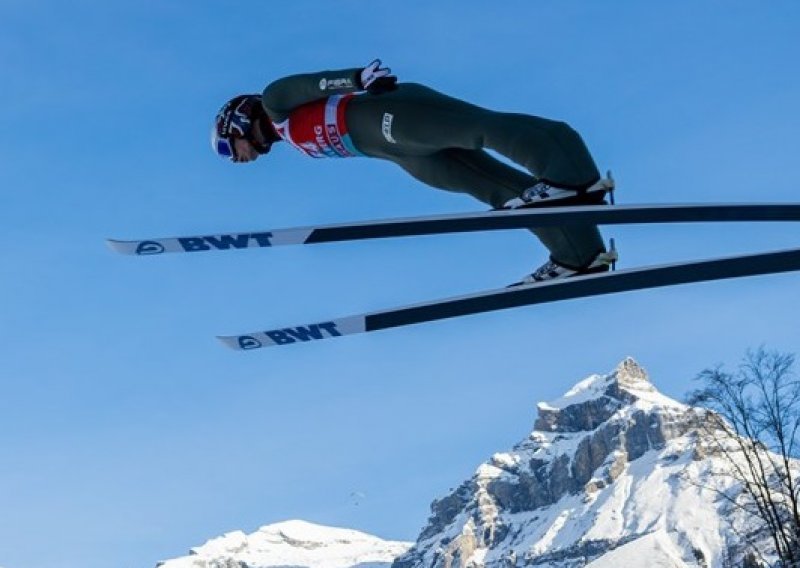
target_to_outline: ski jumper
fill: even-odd
[[[496,209],[539,181],[567,189],[585,189],[600,179],[599,171],[580,135],[565,123],[529,115],[492,111],[443,94],[420,84],[400,82],[395,90],[377,95],[359,92],[359,68],[284,77],[268,85],[262,94],[262,104],[278,135],[302,152],[312,157],[340,157],[367,156],[392,161],[417,179],[436,188],[468,194]],[[530,229],[550,251],[551,258],[564,266],[582,268],[606,248],[596,225],[581,225]],[[492,150],[525,168],[527,172],[510,166],[491,156],[485,149]]]

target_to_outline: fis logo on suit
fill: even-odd
[[[241,249],[251,247],[268,247],[272,246],[271,239],[273,234],[269,232],[263,232],[261,233],[227,234],[207,236],[178,238],[178,240],[184,251],[189,252],[216,250]]]
[[[160,254],[166,251],[165,250],[164,246],[159,243],[155,241],[142,241],[137,247],[135,253],[138,255],[151,255]]]

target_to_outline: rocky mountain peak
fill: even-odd
[[[650,383],[649,376],[643,367],[631,357],[627,357],[618,365],[613,374],[617,376],[617,381],[621,384],[637,387],[641,387],[642,383],[646,383],[651,389],[655,390]]]
[[[413,549],[394,563],[394,568],[425,568],[533,566],[563,567],[584,566],[590,558],[643,537],[660,528],[680,524],[681,514],[694,514],[674,508],[666,509],[665,499],[676,498],[685,489],[679,477],[689,470],[700,472],[705,467],[694,449],[706,415],[661,394],[650,381],[647,372],[633,358],[626,358],[608,375],[593,375],[575,385],[560,399],[539,404],[533,432],[509,452],[497,453],[453,493],[432,503],[432,515]],[[703,512],[712,518],[716,507],[698,500],[696,482],[686,482],[687,503],[695,501],[694,507],[706,507]],[[688,542],[696,537],[688,531],[679,535]],[[661,536],[644,542],[662,542]],[[700,551],[708,557],[711,550]]]
[[[538,404],[538,417],[534,426],[534,431],[549,432],[576,432],[593,430],[623,408],[631,406],[644,410],[654,406],[684,409],[683,405],[660,394],[650,381],[647,372],[634,359],[629,357],[622,361],[613,372],[607,375],[593,375],[578,383],[562,397],[554,401]]]

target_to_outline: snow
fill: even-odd
[[[485,552],[486,561],[499,559],[514,551],[517,556],[548,554],[584,543],[599,542],[627,542],[588,565],[594,568],[606,568],[624,566],[641,566],[641,558],[648,558],[648,567],[695,567],[694,550],[699,551],[710,566],[719,566],[720,553],[725,547],[726,520],[722,518],[712,491],[701,487],[708,485],[709,464],[693,460],[691,442],[687,436],[671,440],[661,450],[652,450],[626,465],[625,469],[613,483],[593,494],[568,494],[550,506],[516,514],[500,513],[505,525],[515,527],[515,536],[496,550]]]
[[[510,454],[506,453],[495,453],[492,457],[492,461],[495,466],[499,468],[512,468],[517,466],[519,462],[519,458]]]
[[[686,410],[688,407],[660,393],[650,382],[644,372],[633,359],[628,358],[620,364],[614,372],[608,375],[593,375],[579,382],[564,395],[554,401],[538,403],[537,407],[541,410],[548,411],[558,411],[573,405],[580,404],[603,397],[611,384],[618,381],[621,388],[629,392],[638,399],[635,407],[642,410],[650,410],[654,407],[661,407]],[[641,376],[627,372],[629,366],[635,366],[636,372],[642,372]]]
[[[240,561],[252,568],[262,568],[284,566],[315,568],[369,568],[388,567],[394,559],[410,547],[411,543],[384,540],[355,530],[323,526],[299,520],[291,520],[262,527],[252,534],[248,535],[241,531],[230,532],[193,549],[190,556],[170,560],[163,563],[161,568],[214,568],[225,565],[230,560]]]
[[[628,566],[642,566],[642,559],[647,559],[647,568],[684,568],[692,565],[683,561],[681,548],[676,545],[665,531],[659,530],[639,538],[605,554],[596,560],[587,564],[586,568],[618,568]]]
[[[540,403],[536,406],[540,409],[552,411],[560,410],[572,405],[579,404],[601,397],[613,380],[612,376],[593,375],[588,378],[578,383],[563,396],[554,401]]]
[[[655,407],[666,408],[682,411],[686,411],[689,407],[662,394],[650,386],[650,388],[644,388],[644,385],[637,385],[625,388],[639,399],[634,406],[637,409],[649,411]]]
[[[538,540],[532,550],[544,552],[552,547],[557,537],[563,536],[565,526],[573,511],[570,509],[564,509],[558,513],[546,528],[545,532]]]

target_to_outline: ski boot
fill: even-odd
[[[603,272],[615,269],[618,258],[618,253],[616,249],[614,239],[611,239],[608,250],[599,252],[590,263],[580,268],[566,266],[551,259],[546,262],[532,273],[525,277],[520,281],[512,284],[508,287],[539,283],[559,279]]]
[[[607,203],[604,198],[608,195],[610,203],[614,203],[613,193],[615,186],[610,170],[606,178],[602,178],[590,187],[583,190],[574,190],[555,187],[543,181],[539,181],[534,185],[524,190],[521,196],[509,200],[499,209],[504,210],[537,207],[547,207],[577,205],[598,205]]]

